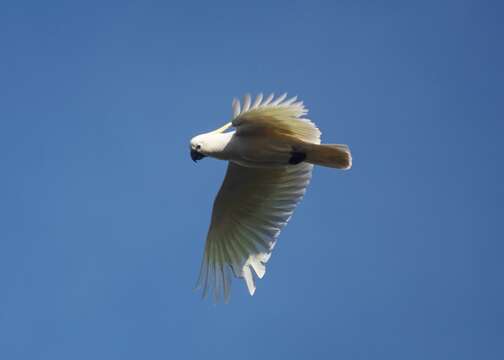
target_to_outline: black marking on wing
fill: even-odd
[[[296,165],[302,162],[306,159],[306,153],[293,149],[291,153],[291,156],[289,160],[289,164]]]

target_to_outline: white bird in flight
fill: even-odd
[[[320,144],[321,131],[305,115],[309,112],[296,97],[286,100],[287,93],[275,99],[272,93],[266,100],[260,93],[252,103],[250,95],[245,95],[242,105],[237,98],[233,100],[233,116],[230,122],[217,130],[196,136],[190,140],[191,157],[195,162],[207,156],[228,161],[227,173],[215,200],[197,287],[203,287],[203,298],[209,292],[213,292],[214,301],[229,300],[232,275],[244,280],[251,296],[256,290],[253,271],[260,280],[265,274],[265,265],[269,259],[279,233],[291,217],[296,206],[302,198],[311,177],[313,164],[340,169],[350,169],[353,163],[348,145],[332,144]],[[233,127],[235,131],[226,131]]]

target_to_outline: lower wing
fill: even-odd
[[[291,217],[296,206],[302,198],[311,178],[312,165],[305,163],[279,168],[248,168],[229,162],[228,169],[223,183],[214,203],[211,223],[207,238],[198,284],[203,290],[203,296],[212,291],[216,302],[223,298],[226,302],[229,298],[232,275],[244,279],[250,294],[254,295],[255,289],[254,273],[259,279],[265,275],[265,264],[269,259],[279,233]]]

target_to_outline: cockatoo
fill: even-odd
[[[260,93],[253,102],[250,96],[245,94],[242,105],[238,99],[232,100],[233,115],[231,121],[216,130],[193,137],[190,142],[190,152],[193,162],[208,156],[228,162],[227,173],[214,202],[198,283],[203,289],[203,298],[209,292],[213,292],[214,301],[229,300],[232,275],[244,280],[251,296],[255,291],[255,277],[261,279],[265,274],[265,266],[270,257],[279,234],[291,217],[295,208],[302,198],[311,178],[313,164],[340,169],[350,169],[353,163],[348,145],[332,144],[320,144],[321,133],[314,123],[304,116],[309,112],[296,97],[286,100],[287,93],[275,99],[273,94],[265,99]]]

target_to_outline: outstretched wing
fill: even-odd
[[[233,114],[232,120],[218,129],[211,132],[214,133],[222,133],[232,127],[235,127],[238,135],[253,134],[270,135],[275,134],[295,136],[301,140],[306,142],[319,144],[321,132],[310,120],[304,117],[308,112],[302,101],[296,102],[297,96],[286,100],[288,94],[284,94],[275,99],[274,94],[270,94],[265,100],[261,92],[252,103],[250,95],[245,95],[243,101],[243,106],[238,99],[234,99],[232,104]]]
[[[255,294],[255,284],[253,270],[258,279],[265,275],[265,264],[269,259],[279,233],[291,217],[296,206],[303,196],[311,177],[312,165],[306,163],[280,168],[248,168],[229,162],[228,169],[223,183],[214,203],[211,223],[208,234],[198,283],[203,289],[203,296],[212,291],[216,302],[223,297],[226,302],[229,298],[232,275],[244,279],[251,295]]]
[[[284,94],[275,99],[273,94],[263,101],[263,97],[260,93],[252,104],[250,95],[245,95],[242,106],[236,98],[233,102],[233,118],[231,122],[236,129],[237,135],[253,134],[258,135],[276,135],[274,134],[293,136],[301,140],[306,142],[319,144],[321,132],[310,120],[304,117],[308,112],[301,101],[296,102],[297,96],[286,100],[287,94]]]

